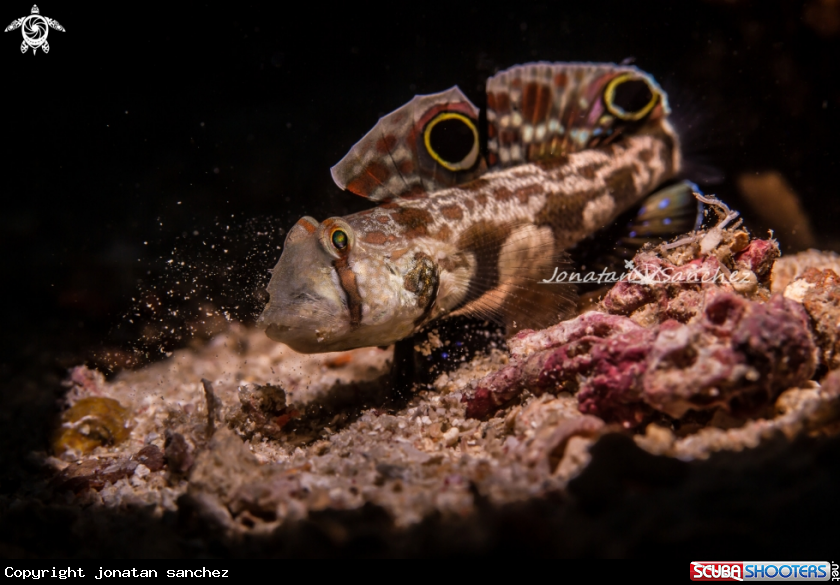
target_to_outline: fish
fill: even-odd
[[[305,215],[289,230],[267,288],[269,299],[258,321],[270,338],[303,353],[332,352],[370,346],[387,346],[414,335],[440,319],[460,315],[476,317],[506,326],[508,331],[545,328],[575,311],[575,292],[570,287],[544,283],[559,266],[570,265],[569,250],[585,248],[596,235],[650,196],[656,196],[654,220],[661,228],[663,207],[697,205],[678,182],[674,198],[656,189],[677,180],[683,163],[679,137],[668,118],[670,111],[667,95],[650,75],[633,66],[604,63],[557,63],[535,62],[503,70],[487,80],[486,132],[482,132],[480,112],[457,86],[439,93],[419,96],[384,117],[330,170],[336,185],[377,204],[368,210],[320,221]],[[645,205],[630,219],[635,229],[648,224]],[[691,227],[694,214],[688,213],[689,220],[674,227]]]

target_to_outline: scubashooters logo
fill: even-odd
[[[837,565],[826,562],[749,562],[745,561],[737,562],[692,562],[690,566],[690,580],[695,581],[826,581],[840,579],[837,574]]]
[[[40,11],[37,5],[33,5],[30,15],[16,20],[6,27],[5,32],[11,31],[21,28],[23,37],[23,41],[20,47],[22,53],[26,53],[29,48],[32,48],[33,56],[39,48],[45,53],[49,53],[50,47],[47,41],[48,34],[50,27],[63,33],[66,30],[55,20],[40,15]]]

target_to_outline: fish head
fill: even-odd
[[[337,224],[335,230],[327,230],[312,217],[307,216],[300,219],[287,234],[280,259],[273,270],[271,279],[267,288],[270,298],[258,322],[265,330],[269,338],[286,344],[299,352],[308,353],[334,350],[328,340],[339,337],[349,324],[346,296],[341,287],[334,264],[342,258],[341,251],[331,239],[335,238],[338,246],[350,247],[353,231],[340,229],[343,225]]]
[[[360,347],[388,345],[411,334],[416,329],[416,321],[431,303],[430,291],[437,288],[437,272],[428,259],[409,257],[393,263],[387,249],[366,246],[357,235],[359,230],[344,218],[331,218],[319,223],[311,217],[303,217],[288,233],[280,259],[274,269],[267,288],[270,298],[258,322],[269,338],[287,345],[300,353],[316,353],[347,350]]]

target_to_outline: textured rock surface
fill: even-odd
[[[468,416],[484,418],[526,390],[537,393],[566,390],[577,394],[581,411],[630,428],[640,425],[658,413],[681,419],[688,411],[711,410],[721,407],[736,415],[755,414],[785,389],[806,383],[813,375],[818,363],[816,339],[833,348],[831,306],[832,282],[823,282],[811,292],[810,303],[769,293],[773,266],[780,253],[773,240],[751,240],[742,229],[714,229],[683,240],[681,245],[670,245],[637,254],[629,278],[616,284],[606,295],[598,309],[539,332],[522,332],[510,341],[512,361],[506,368],[485,378],[465,398]]]
[[[746,300],[733,294],[709,290],[697,299],[697,311],[688,325],[669,318],[658,326],[643,328],[628,318],[593,312],[560,325],[562,332],[547,330],[518,336],[517,342],[523,345],[549,347],[520,358],[513,364],[481,381],[473,394],[465,397],[468,416],[484,417],[525,389],[538,393],[563,391],[576,392],[582,412],[630,427],[638,426],[656,410],[678,419],[691,409],[700,410],[723,407],[738,414],[751,414],[785,389],[806,383],[814,373],[817,362],[816,347],[812,338],[807,317],[801,305],[777,295],[765,304]],[[530,337],[566,340],[552,348],[552,341],[535,340]]]
[[[811,319],[816,340],[821,352],[822,363],[829,369],[836,369],[840,364],[840,278],[834,270],[828,269],[821,270],[813,267],[807,269],[785,288],[785,296],[799,303],[804,307]]]

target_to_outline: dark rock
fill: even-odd
[[[187,473],[192,466],[195,459],[192,447],[181,434],[167,430],[165,438],[164,460],[166,464],[172,472],[180,474]]]
[[[159,471],[165,466],[165,457],[163,452],[156,445],[147,445],[141,449],[134,455],[134,459],[139,463],[143,464],[151,471]]]

